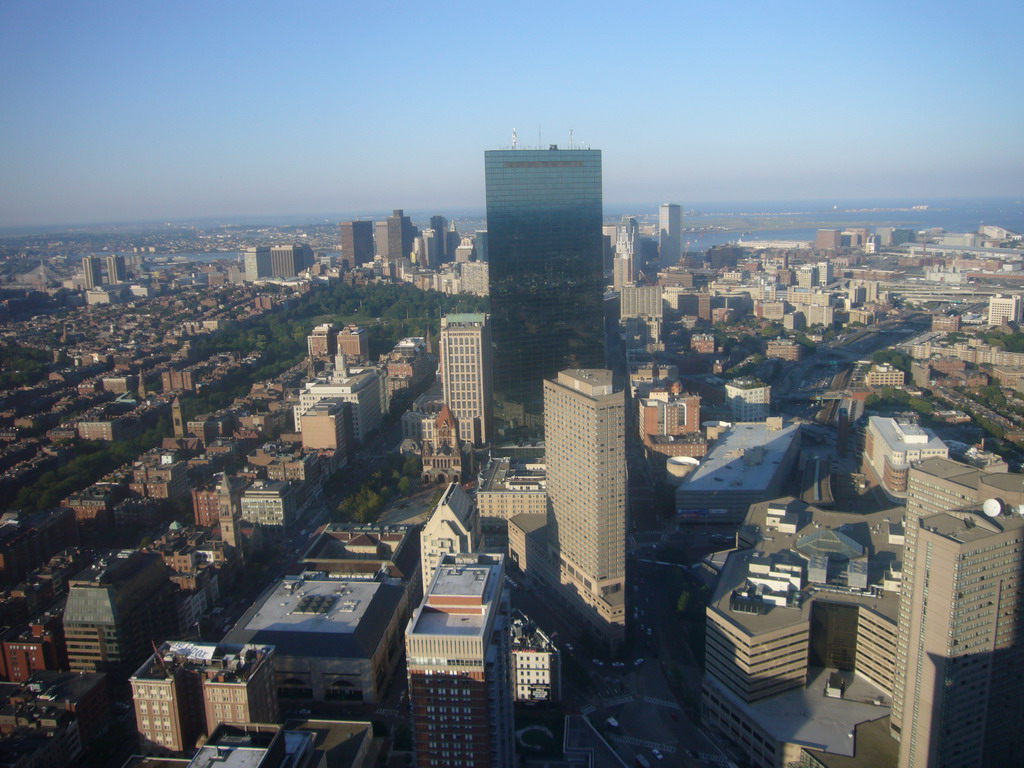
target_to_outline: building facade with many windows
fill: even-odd
[[[543,409],[543,381],[568,368],[595,368],[604,365],[602,198],[600,150],[560,149],[554,146],[547,150],[494,150],[485,152],[485,165],[492,336],[495,348],[495,417],[506,427],[520,427],[539,435]]]

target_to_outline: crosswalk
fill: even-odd
[[[681,710],[681,708],[677,702],[673,700],[669,700],[648,696],[641,696],[641,700],[646,703],[662,706],[677,710]]]
[[[622,695],[620,696],[607,699],[602,702],[602,706],[607,707],[612,707],[624,704],[634,702],[634,697],[630,695]]]
[[[698,759],[705,762],[716,764],[725,765],[730,762],[727,758],[717,755],[702,752],[697,754]]]
[[[400,715],[400,710],[393,708],[379,707],[376,711],[375,709],[376,714],[384,716],[396,717]]]
[[[610,737],[612,740],[626,745],[643,747],[649,749],[657,749],[665,753],[670,754],[676,752],[676,747],[672,745],[667,745],[654,741],[646,740],[630,736],[612,734]]]

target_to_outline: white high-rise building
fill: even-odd
[[[725,386],[726,400],[735,420],[740,422],[763,421],[768,417],[770,409],[771,393],[771,386],[755,379],[742,378],[728,382]]]
[[[488,314],[450,314],[441,318],[440,345],[441,373],[444,399],[458,422],[460,437],[479,446],[491,440],[493,406],[492,369],[492,349]]]
[[[1022,310],[1024,310],[1024,302],[1021,295],[999,295],[990,297],[989,304],[989,314],[988,325],[993,326],[999,326],[1007,322],[1019,323],[1022,318]]]
[[[635,217],[627,216],[622,219],[617,235],[614,264],[614,286],[616,290],[620,290],[625,286],[634,283],[636,279],[636,265],[640,249],[640,243],[639,226]]]

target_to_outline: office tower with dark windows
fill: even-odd
[[[417,766],[421,768],[511,768],[515,761],[513,734],[512,680],[510,666],[510,622],[509,599],[504,589],[504,559],[502,555],[470,554],[443,556],[429,584],[424,586],[424,600],[412,615],[405,634],[410,707]]]
[[[273,277],[294,277],[313,264],[313,252],[309,245],[303,244],[276,245],[271,248],[271,271]]]
[[[461,437],[479,446],[491,441],[493,404],[491,335],[488,315],[476,313],[442,316],[439,348],[444,399],[458,422]]]
[[[676,263],[682,258],[682,218],[680,205],[667,203],[660,206],[659,215],[659,235],[658,239],[659,257],[662,264]]]
[[[373,221],[351,221],[341,223],[341,245],[342,259],[347,262],[352,269],[369,262],[373,262],[374,252]]]
[[[107,282],[112,285],[119,284],[125,282],[127,278],[124,256],[116,254],[111,254],[105,257],[107,273]]]
[[[82,258],[82,263],[85,289],[90,290],[96,288],[101,282],[100,261],[98,257],[94,256],[87,256]]]
[[[392,261],[402,258],[409,258],[413,248],[413,241],[416,235],[416,229],[402,209],[395,209],[386,221],[386,230],[387,236],[386,249],[381,253],[387,260]]]
[[[612,371],[604,369],[562,371],[556,379],[544,381],[547,488],[550,500],[549,535],[559,556],[558,587],[571,612],[589,624],[608,649],[615,649],[624,639],[626,613],[625,568],[626,490],[625,425],[625,392],[614,387]]]
[[[543,381],[568,368],[598,368],[604,366],[601,151],[584,149],[561,150],[554,146],[548,150],[494,150],[485,152],[485,164],[492,337],[495,347],[495,416],[503,429],[525,427],[525,432],[539,434],[543,417]]]

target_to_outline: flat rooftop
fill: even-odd
[[[947,449],[946,444],[932,431],[911,423],[898,422],[894,419],[872,416],[869,421],[892,451],[923,450],[933,451]]]
[[[292,632],[333,633],[349,634],[353,632],[363,618],[370,603],[381,586],[380,582],[288,579],[280,582],[245,625],[248,630],[284,630]]]
[[[346,579],[288,577],[269,586],[260,598],[242,617],[221,643],[256,643],[276,646],[277,657],[369,658],[374,653],[403,598],[406,586],[362,579]]]
[[[832,670],[809,670],[809,684],[804,688],[787,692],[749,705],[724,686],[716,686],[716,691],[730,700],[730,705],[746,712],[751,719],[780,742],[797,744],[813,749],[853,758],[856,750],[856,742],[852,736],[859,724],[887,717],[890,713],[890,707],[872,703],[885,696],[884,692],[863,678],[851,672],[840,673],[847,682],[844,699],[824,696],[825,685]]]
[[[760,491],[768,488],[786,453],[799,435],[799,425],[791,424],[772,430],[763,422],[740,422],[734,424],[715,441],[711,449],[694,471],[687,476],[679,487],[679,493]]]
[[[791,496],[752,505],[739,533],[740,545],[751,544],[750,548],[730,552],[723,568],[710,603],[711,607],[744,631],[752,635],[810,621],[811,605],[815,599],[862,604],[895,623],[898,615],[898,593],[877,590],[873,593],[805,582],[798,607],[767,606],[764,614],[733,610],[730,606],[731,593],[746,586],[751,562],[756,559],[764,562],[770,556],[782,553],[791,554],[808,565],[815,549],[808,545],[808,537],[832,531],[862,547],[868,559],[867,580],[869,586],[880,585],[887,571],[902,562],[903,544],[889,544],[889,525],[902,522],[902,508],[898,507],[869,514],[821,510]],[[797,521],[795,534],[767,529],[768,507],[784,506]]]
[[[410,634],[475,636],[482,635],[489,621],[500,588],[501,566],[485,564],[446,564],[439,565],[424,604],[414,615],[410,625]]]

